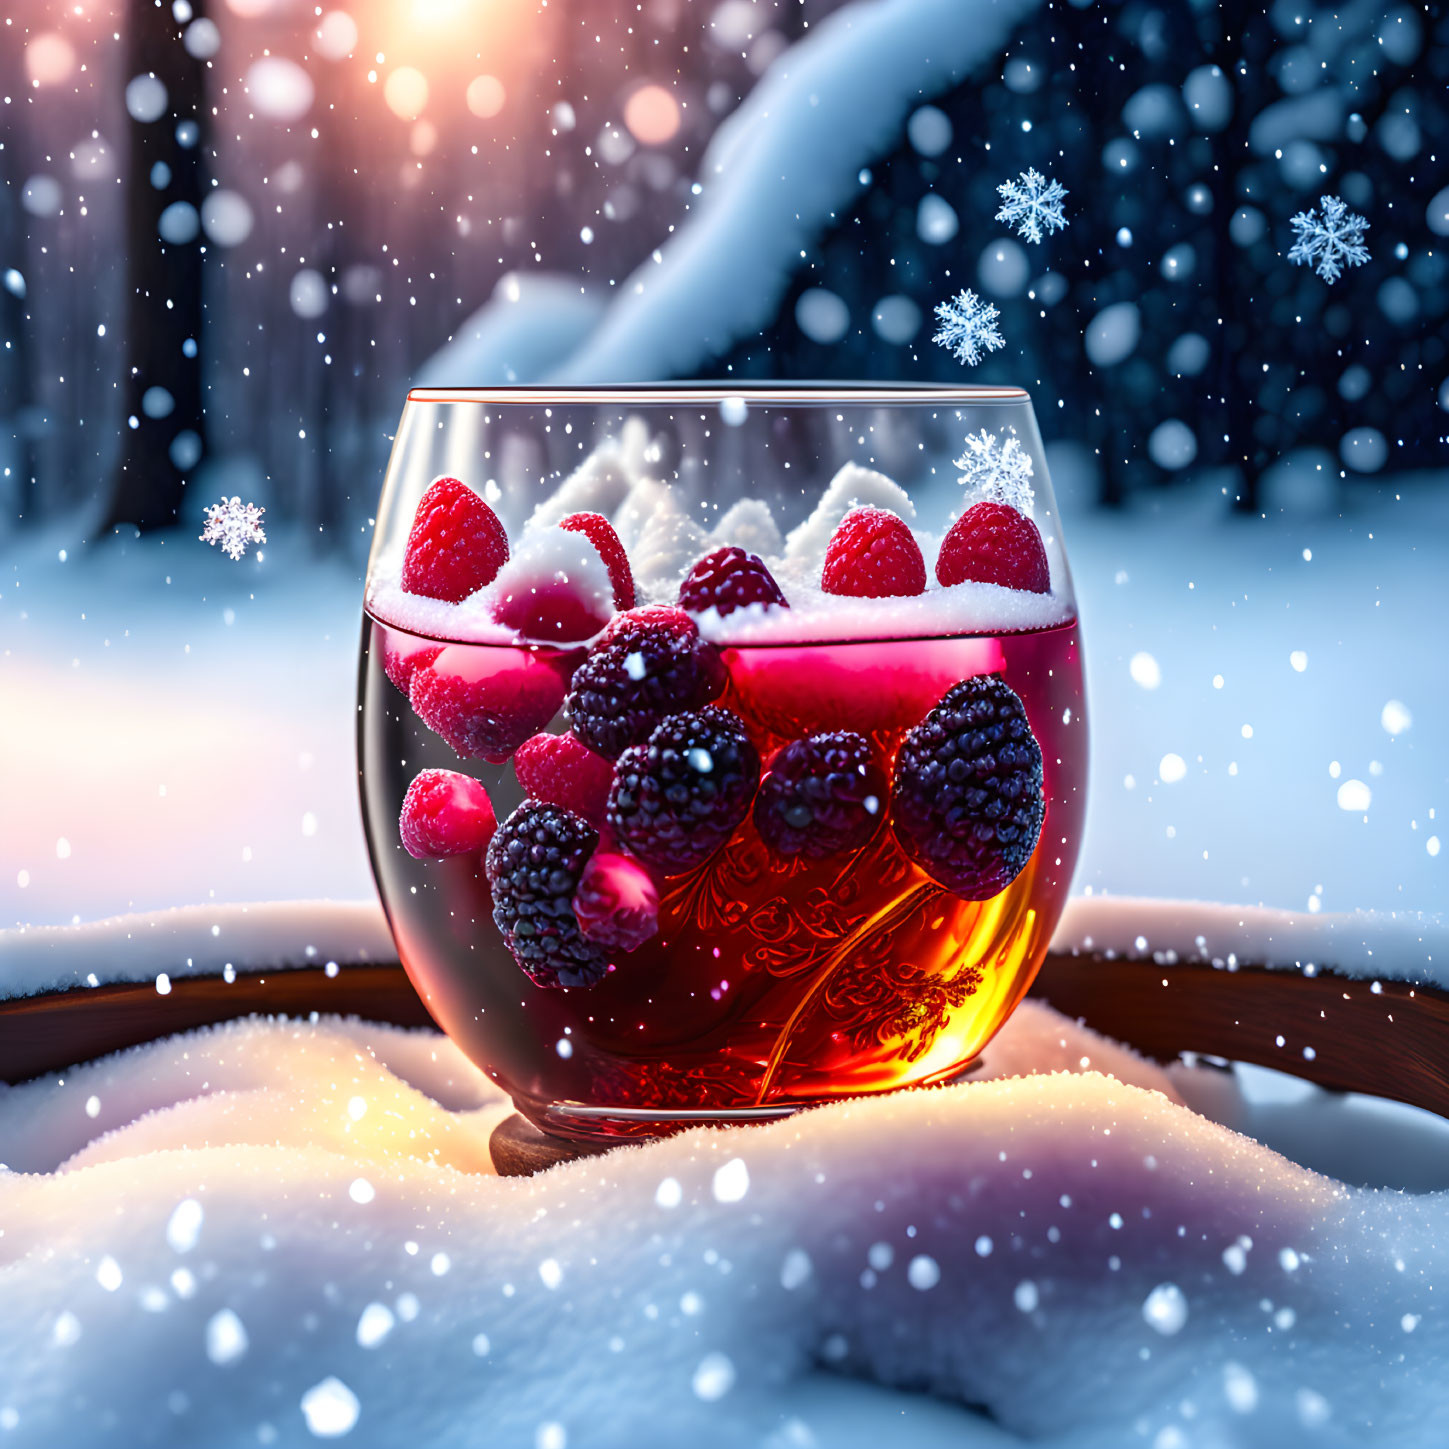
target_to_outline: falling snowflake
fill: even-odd
[[[212,545],[219,544],[234,561],[241,559],[250,544],[267,542],[261,523],[264,510],[251,503],[243,504],[237,496],[207,508],[204,529],[198,539]]]
[[[937,305],[935,313],[939,326],[932,341],[951,350],[959,362],[973,366],[979,362],[983,354],[1004,347],[1004,340],[997,327],[998,310],[994,305],[983,302],[973,291],[965,289],[955,298]]]
[[[954,461],[962,476],[958,481],[971,492],[975,501],[990,501],[1004,504],[1030,517],[1034,499],[1032,459],[1015,436],[1006,437],[999,447],[997,437],[983,429],[980,433],[966,436],[964,453]]]
[[[1296,264],[1311,264],[1324,281],[1332,285],[1341,274],[1344,265],[1359,266],[1371,259],[1362,234],[1370,226],[1364,217],[1348,211],[1345,201],[1337,197],[1326,195],[1320,198],[1322,218],[1313,207],[1292,217],[1290,222],[1298,239],[1289,252],[1289,261]]]
[[[1041,243],[1045,234],[1064,229],[1069,225],[1063,214],[1062,203],[1068,193],[1058,182],[1049,180],[1033,169],[1029,169],[1014,180],[1009,180],[996,187],[1004,203],[994,219],[1016,226],[1018,234],[1033,243]]]

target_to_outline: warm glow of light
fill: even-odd
[[[429,94],[429,85],[425,76],[417,69],[405,66],[397,69],[388,76],[384,86],[384,98],[387,105],[399,118],[410,121],[416,119],[426,107]]]
[[[466,7],[466,0],[412,0],[411,10],[414,21],[422,25],[435,25],[450,21],[459,17]]]
[[[74,71],[76,64],[76,54],[70,42],[52,31],[35,36],[26,47],[25,64],[28,78],[38,86],[56,85],[65,81]]]
[[[410,148],[413,155],[419,157],[425,157],[435,149],[438,139],[437,127],[430,121],[423,119],[414,123],[410,136]]]
[[[660,145],[672,139],[678,132],[681,120],[680,107],[671,93],[662,86],[651,84],[642,87],[633,93],[626,104],[624,112],[625,124],[636,140],[645,145]]]
[[[255,18],[265,15],[277,8],[277,0],[227,0],[228,7],[237,15],[244,18]]]
[[[485,74],[477,77],[467,86],[466,99],[467,107],[475,116],[485,119],[495,116],[502,110],[506,99],[505,87],[495,76]]]
[[[343,11],[334,10],[323,15],[316,31],[318,47],[323,56],[329,60],[338,61],[345,59],[355,50],[359,37],[358,27],[352,16]]]

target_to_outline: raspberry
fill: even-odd
[[[682,583],[678,598],[679,607],[695,615],[713,608],[720,617],[754,604],[788,607],[788,603],[778,585],[760,558],[736,546],[725,546],[706,554],[694,564]]]
[[[573,903],[574,914],[584,935],[593,942],[611,950],[632,951],[656,934],[658,929],[658,890],[648,871],[636,860],[628,856],[596,849],[586,864]]]
[[[516,962],[537,985],[565,987],[593,986],[607,973],[606,955],[584,937],[573,912],[572,900],[598,836],[584,820],[554,805],[526,800],[499,828],[486,854],[486,871],[493,895],[493,918]]]
[[[399,824],[402,844],[412,857],[427,860],[485,851],[496,830],[496,817],[486,789],[480,781],[459,772],[428,768],[419,773],[408,788],[401,811]]]
[[[998,674],[967,679],[952,687],[919,725],[907,732],[898,755],[892,805],[894,834],[903,851],[935,880],[966,900],[986,900],[999,893],[1023,871],[1035,848],[1044,820],[1042,755],[1020,698]]]
[[[539,655],[525,650],[507,650],[501,663],[495,650],[479,650],[464,645],[443,648],[436,659],[414,671],[409,692],[410,703],[423,722],[464,758],[481,757],[495,764],[507,760],[518,746],[554,718],[563,702],[564,684],[556,669]]]
[[[492,581],[509,556],[508,540],[503,525],[485,501],[455,477],[440,477],[426,490],[419,504],[405,549],[401,585],[404,591],[457,603]]]
[[[869,744],[861,735],[846,731],[816,734],[787,744],[770,760],[754,803],[753,818],[760,836],[775,855],[816,860],[861,847],[870,839],[886,813],[887,783],[884,774],[872,759]]]
[[[558,735],[541,733],[520,744],[513,758],[514,769],[525,794],[531,798],[563,807],[597,826],[602,823],[608,794],[612,781],[612,764],[585,746],[570,733]]]
[[[614,606],[617,611],[627,611],[635,607],[635,586],[627,554],[612,524],[601,514],[584,512],[570,514],[561,520],[558,526],[565,530],[581,533],[587,537],[599,554],[605,564],[614,595]]]
[[[585,532],[557,527],[525,534],[517,550],[498,575],[492,592],[494,618],[528,640],[565,644],[583,641],[599,633],[614,614],[614,589],[603,558]]]
[[[616,617],[586,660],[574,674],[567,706],[574,734],[595,752],[613,759],[631,745],[642,743],[664,716],[704,706],[722,691],[724,677],[717,650],[699,637],[695,622],[679,609],[663,606],[639,608]]]
[[[956,521],[943,540],[936,564],[936,577],[944,587],[970,580],[1043,594],[1050,591],[1050,571],[1040,532],[1035,523],[1017,510],[999,502],[985,501],[974,504]]]
[[[835,531],[827,547],[822,576],[822,589],[827,593],[871,598],[920,595],[926,587],[926,573],[921,551],[907,523],[896,514],[877,507],[857,507],[847,514]]]
[[[379,627],[374,636],[381,651],[383,668],[389,680],[404,694],[408,694],[414,673],[420,668],[431,665],[441,652],[444,646],[416,639],[402,632]]]
[[[759,758],[738,717],[720,708],[708,707],[696,712],[671,715],[656,727],[645,744],[631,746],[617,761],[607,812],[608,822],[624,845],[647,864],[667,875],[679,875],[701,864],[724,843],[747,814],[759,780]]]

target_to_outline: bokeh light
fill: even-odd
[[[626,103],[624,113],[625,125],[638,142],[645,145],[661,145],[672,139],[678,132],[681,121],[681,110],[673,95],[660,85],[648,84],[635,91]]]
[[[505,104],[506,92],[500,80],[492,75],[484,74],[478,76],[469,83],[466,93],[466,103],[470,112],[479,118],[488,119],[498,114]]]
[[[76,64],[76,54],[70,42],[55,32],[45,32],[32,39],[26,47],[25,64],[28,79],[37,86],[57,85],[65,81],[74,71]]]
[[[384,99],[390,110],[401,119],[410,121],[416,119],[426,107],[429,94],[429,85],[425,76],[415,68],[404,66],[395,70],[388,76],[384,86]]]

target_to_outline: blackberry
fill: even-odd
[[[763,841],[776,856],[817,860],[864,846],[884,817],[887,795],[886,777],[872,759],[868,742],[858,733],[838,731],[812,735],[787,744],[770,761],[754,803],[753,820]]]
[[[938,882],[965,900],[987,900],[1007,887],[1027,865],[1039,837],[1044,819],[1043,758],[1020,698],[999,675],[973,677],[954,685],[919,725],[908,731],[899,750],[892,799],[893,829],[903,852]]]
[[[607,808],[607,821],[619,838],[634,855],[666,876],[682,874],[700,865],[725,842],[748,813],[759,779],[760,759],[737,716],[714,706],[696,712],[671,715],[654,729],[646,743],[628,748],[617,761]]]
[[[583,987],[597,985],[607,970],[607,957],[583,935],[573,912],[573,897],[598,838],[596,831],[583,820],[558,806],[527,800],[499,827],[486,853],[486,871],[493,895],[493,919],[516,961],[535,984],[547,987]]]
[[[583,664],[575,671],[566,704],[574,735],[596,753],[615,760],[627,747],[644,742],[658,723],[668,715],[701,707],[721,693],[724,677],[717,650],[701,638],[692,619],[677,607],[651,606],[617,615]]]
[[[692,567],[681,585],[678,598],[679,607],[693,614],[701,614],[713,608],[720,617],[753,604],[789,607],[779,586],[761,559],[737,546],[724,546],[704,555]]]

